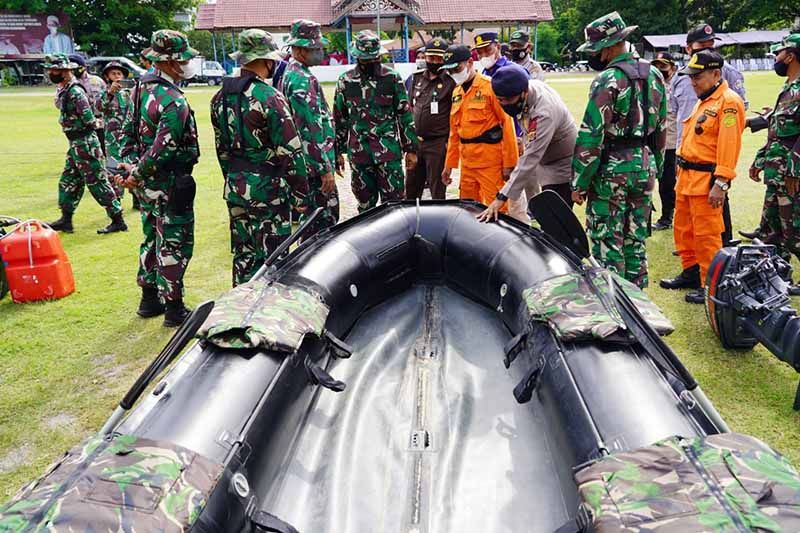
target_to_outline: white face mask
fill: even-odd
[[[195,77],[198,73],[197,62],[191,62],[184,65],[180,65],[181,77],[184,80],[189,80]]]
[[[425,69],[426,67],[426,61],[423,59],[417,59],[415,63],[416,68],[419,69]]]
[[[465,67],[462,71],[454,73],[451,72],[450,75],[454,81],[457,85],[461,85],[466,82],[470,75],[470,71],[469,67]]]
[[[482,57],[480,60],[481,65],[485,70],[488,69],[492,68],[496,64],[497,60],[497,58],[493,56],[489,56],[491,57]]]

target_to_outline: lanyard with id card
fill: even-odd
[[[430,105],[430,113],[431,115],[435,115],[439,113],[438,107],[437,92],[433,91],[431,104]]]

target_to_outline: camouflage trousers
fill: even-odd
[[[322,181],[320,176],[308,176],[309,188],[309,192],[306,198],[307,211],[300,216],[300,223],[304,222],[317,208],[322,207],[323,210],[312,227],[308,230],[303,239],[307,239],[322,230],[333,226],[337,224],[339,220],[339,198],[337,188],[328,194],[322,193]]]
[[[154,200],[140,193],[142,227],[144,238],[140,248],[137,282],[140,287],[156,287],[160,297],[168,301],[180,300],[183,296],[183,279],[193,253],[194,243],[194,210],[178,213],[170,208],[168,195],[163,195]]]
[[[92,133],[86,137],[70,141],[64,169],[59,180],[59,187],[58,204],[63,211],[72,213],[77,209],[84,192],[84,188],[88,189],[99,205],[103,206],[110,217],[121,211],[120,203],[109,181],[103,162],[104,158],[101,147],[96,135]]]
[[[767,167],[764,171],[764,178],[766,189],[763,212],[763,218],[766,223],[765,227],[767,232],[764,242],[777,246],[779,255],[788,261],[793,254],[800,259],[800,197],[790,195],[786,187],[784,177],[774,169]]]
[[[268,208],[253,208],[228,203],[228,208],[230,221],[231,251],[233,255],[232,278],[234,287],[250,280],[261,267],[267,258],[291,233],[291,210],[289,204],[285,202]]]
[[[380,198],[381,202],[404,199],[404,174],[401,159],[392,161],[373,165],[361,164],[352,164],[352,170],[351,185],[353,193],[358,203],[358,211],[363,212],[376,206]]]
[[[648,273],[645,243],[654,181],[647,173],[626,173],[610,176],[602,176],[595,179],[589,192],[586,213],[587,230],[592,244],[592,254],[600,263],[641,288],[648,286]]]

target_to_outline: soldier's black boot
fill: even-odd
[[[166,310],[163,325],[166,327],[177,327],[181,325],[191,313],[191,310],[185,307],[182,299],[171,301],[166,301]]]
[[[760,239],[764,238],[765,234],[762,227],[760,226],[750,232],[744,231],[737,232],[743,237],[751,240],[756,239]]]
[[[705,304],[705,294],[703,288],[699,288],[688,292],[685,296],[685,301],[689,303],[696,304]]]
[[[123,232],[128,230],[128,227],[124,221],[123,216],[121,211],[111,217],[111,223],[104,228],[96,230],[98,234],[107,234],[117,232]]]
[[[663,279],[659,282],[660,287],[667,289],[680,289],[684,288],[697,289],[701,288],[700,272],[699,265],[697,263],[691,267],[682,271],[679,275],[673,278]]]
[[[142,295],[137,313],[141,318],[151,318],[165,313],[165,306],[160,299],[156,288],[148,287],[142,287]]]
[[[62,209],[62,214],[60,218],[54,221],[49,223],[49,225],[53,230],[60,231],[67,233],[73,233],[74,230],[72,222],[73,214]]]

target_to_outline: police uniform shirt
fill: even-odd
[[[449,134],[449,120],[452,102],[452,94],[456,85],[452,78],[446,74],[442,74],[432,79],[428,76],[426,71],[414,73],[409,91],[413,109],[413,114],[416,134],[422,139],[429,139],[445,137]]]

